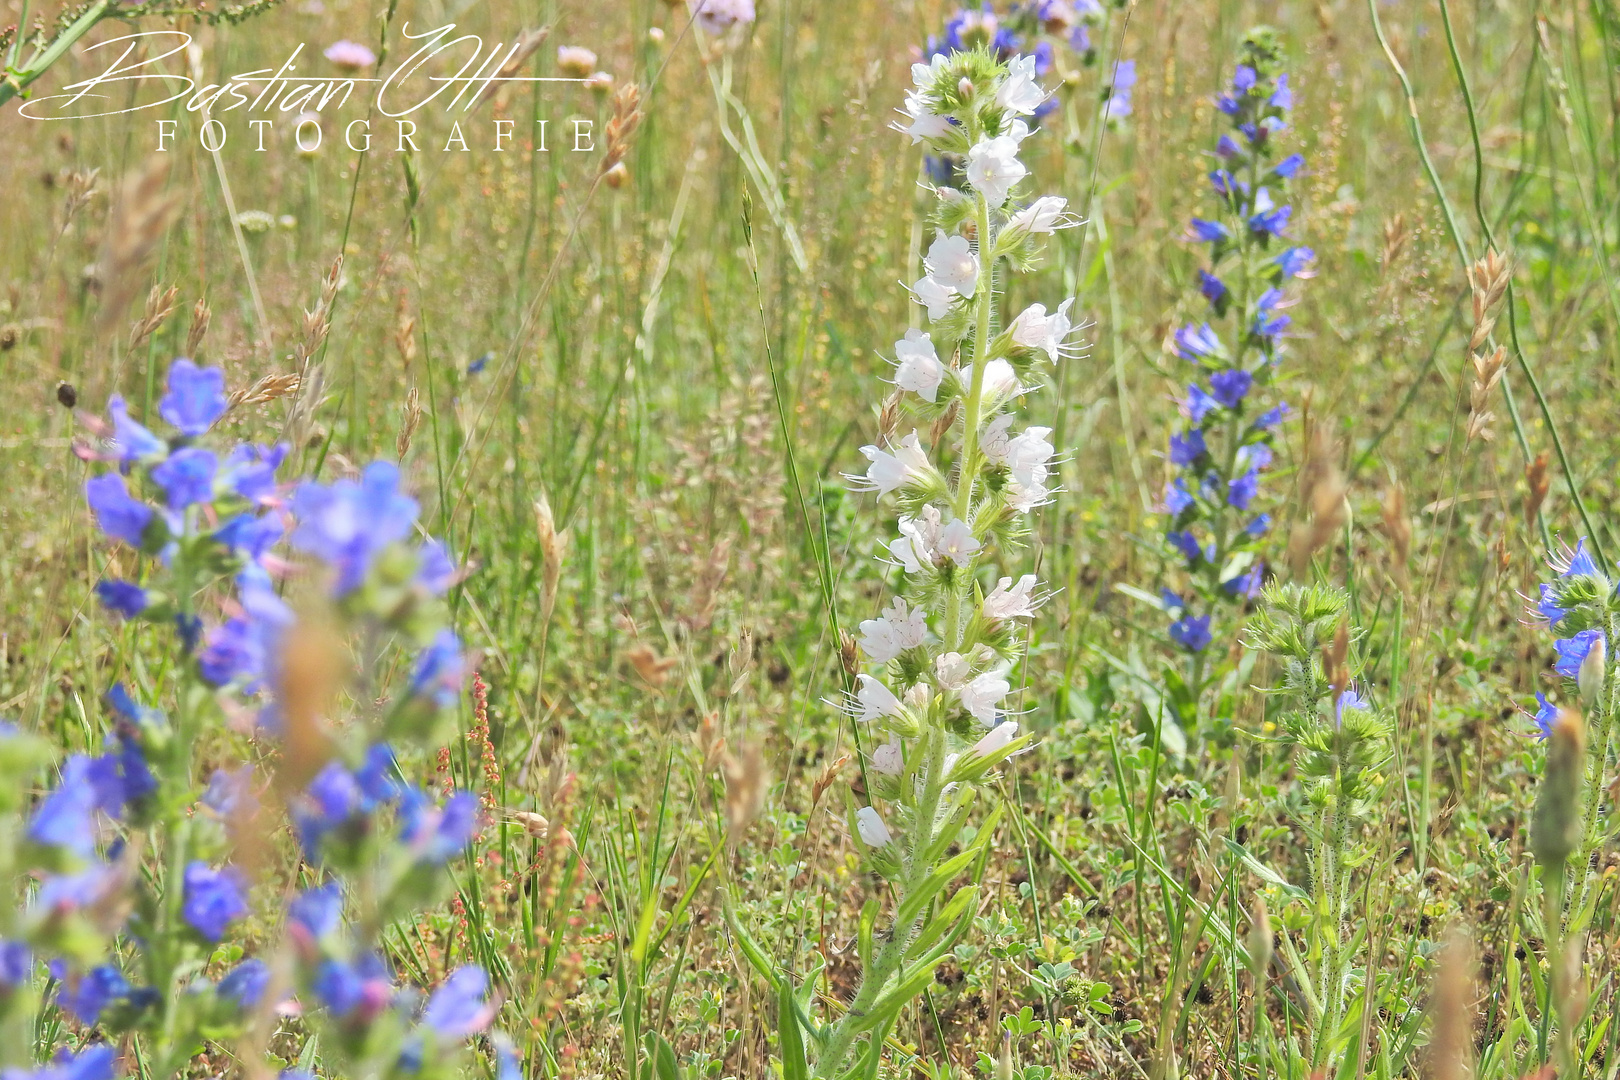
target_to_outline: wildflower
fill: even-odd
[[[361,44],[344,39],[327,46],[323,53],[326,59],[340,67],[357,70],[369,67],[376,63],[376,57],[372,50]]]
[[[894,129],[910,136],[913,145],[925,139],[939,139],[949,134],[951,126],[947,118],[930,112],[925,98],[914,90],[906,94],[904,109],[899,110],[910,122],[903,126],[898,122],[891,125]]]
[[[1346,687],[1339,693],[1334,702],[1335,720],[1335,727],[1341,727],[1345,710],[1370,711],[1370,706],[1358,693],[1352,685]]]
[[[937,547],[937,554],[950,558],[958,567],[966,567],[982,545],[974,535],[971,528],[962,519],[952,519],[941,531]]]
[[[1019,726],[1016,720],[1007,720],[998,724],[978,740],[966,753],[973,757],[988,757],[1005,749],[1017,737]]]
[[[1189,530],[1173,530],[1165,534],[1167,542],[1183,555],[1189,567],[1196,565],[1203,558],[1203,552],[1196,539]]]
[[[863,843],[872,848],[881,848],[889,844],[892,838],[889,830],[876,809],[871,806],[863,806],[856,811],[856,823],[858,833]]]
[[[1595,561],[1585,547],[1587,538],[1583,537],[1578,540],[1575,550],[1569,553],[1567,558],[1554,565],[1560,569],[1559,578],[1564,579],[1576,576],[1602,576]]]
[[[1183,468],[1190,467],[1207,454],[1207,448],[1203,432],[1197,428],[1192,428],[1183,433],[1172,434],[1169,445],[1169,453],[1172,463]]]
[[[1220,223],[1198,218],[1192,218],[1190,225],[1190,238],[1198,242],[1217,243],[1230,239],[1231,234],[1227,228]]]
[[[754,0],[688,0],[688,4],[702,30],[710,36],[720,36],[735,26],[747,26],[755,21],[756,15]]]
[[[1265,291],[1256,302],[1256,313],[1252,330],[1261,337],[1273,337],[1287,328],[1291,321],[1288,315],[1278,313],[1277,308],[1282,304],[1283,294],[1278,290],[1273,288]]]
[[[975,294],[979,273],[979,260],[965,237],[940,233],[933,242],[924,260],[924,265],[930,278],[942,286],[968,298]]]
[[[1266,513],[1262,513],[1250,521],[1243,530],[1245,535],[1252,539],[1258,539],[1268,531],[1271,523],[1271,516]]]
[[[420,653],[411,683],[412,695],[430,698],[438,708],[449,708],[459,695],[465,674],[465,663],[461,652],[459,640],[453,632],[443,628],[436,635],[428,647]]]
[[[260,505],[268,503],[275,497],[277,489],[275,473],[289,451],[288,445],[283,443],[269,449],[252,444],[241,444],[234,448],[220,465],[219,480],[223,486],[245,500]]]
[[[1256,193],[1251,213],[1248,217],[1248,226],[1257,236],[1278,236],[1286,226],[1293,210],[1289,205],[1276,206],[1267,188],[1261,186]]]
[[[115,814],[122,806],[122,790],[117,779],[116,764],[108,759],[93,759],[83,754],[73,754],[63,764],[59,783],[38,805],[26,829],[27,838],[35,844],[64,849],[85,858],[93,854],[95,841],[95,813],[98,809]]]
[[[1314,259],[1314,252],[1310,247],[1296,246],[1288,249],[1277,256],[1274,261],[1282,277],[1303,277],[1307,275],[1310,264]]]
[[[267,965],[259,959],[251,958],[241,962],[223,977],[218,984],[217,991],[220,998],[231,1001],[244,1010],[251,1010],[257,1006],[269,985],[271,973]]]
[[[870,764],[874,770],[885,775],[896,776],[900,774],[903,768],[903,746],[897,737],[891,737],[890,741],[877,748],[870,754]]]
[[[902,536],[888,545],[889,552],[904,568],[908,573],[919,573],[924,565],[932,564],[935,556],[935,546],[943,527],[941,513],[937,507],[929,505],[922,508],[918,517],[902,517],[897,524]]]
[[[32,975],[35,967],[33,954],[25,943],[18,941],[0,941],[0,988],[7,989],[13,988],[28,980]]]
[[[235,770],[216,769],[211,776],[209,784],[200,802],[220,817],[228,820],[253,813],[259,805],[252,789],[253,765],[244,764]]]
[[[337,933],[342,923],[343,899],[340,885],[335,881],[308,889],[288,902],[287,924],[295,940],[305,947],[309,947]]]
[[[1164,508],[1173,517],[1178,516],[1194,504],[1194,496],[1187,490],[1184,479],[1177,478],[1166,485],[1164,500]]]
[[[1047,96],[1038,83],[1036,75],[1037,58],[1032,55],[1017,57],[1010,61],[1006,75],[996,93],[997,104],[1014,114],[1028,115],[1034,113]]]
[[[860,622],[862,652],[875,663],[886,663],[907,650],[921,646],[926,639],[927,627],[924,611],[910,608],[904,599],[896,597],[878,619]]]
[[[1237,409],[1253,385],[1253,376],[1248,372],[1241,369],[1228,369],[1211,374],[1210,381],[1214,399],[1226,409]]]
[[[1068,310],[1072,303],[1072,299],[1064,301],[1050,316],[1042,303],[1035,303],[1024,309],[1014,320],[1010,328],[1011,339],[1016,344],[1028,349],[1044,351],[1054,363],[1065,353],[1064,342],[1074,328],[1067,315]]]
[[[902,706],[898,698],[883,683],[869,675],[863,674],[857,676],[857,690],[854,702],[860,707],[856,719],[862,722],[870,722],[882,716],[894,716],[900,714]]]
[[[1239,510],[1246,510],[1259,492],[1259,474],[1257,469],[1252,468],[1228,482],[1228,504]]]
[[[291,508],[297,523],[291,538],[295,547],[319,557],[337,570],[336,592],[340,597],[354,590],[368,574],[376,555],[389,545],[405,538],[415,525],[419,503],[401,491],[399,468],[391,462],[379,461],[367,466],[359,482],[340,480],[328,485],[310,481],[300,485],[293,495]]]
[[[1104,105],[1103,115],[1105,120],[1122,120],[1130,116],[1133,110],[1132,103],[1132,93],[1137,81],[1136,60],[1120,60],[1115,63],[1109,89],[1109,93]]]
[[[134,462],[159,459],[167,455],[169,449],[168,444],[145,427],[129,417],[126,404],[122,396],[114,393],[109,399],[108,408],[113,420],[113,444],[117,460],[126,464]]]
[[[1550,627],[1554,627],[1569,613],[1569,609],[1560,606],[1557,602],[1557,596],[1553,586],[1544,583],[1539,585],[1540,600],[1533,606],[1537,614],[1547,622]]]
[[[1303,156],[1297,153],[1292,153],[1272,167],[1272,174],[1285,179],[1293,179],[1304,166],[1305,162]],[[1282,78],[1286,78],[1286,74]]]
[[[479,799],[474,793],[464,791],[456,792],[441,806],[435,807],[416,789],[407,789],[402,803],[403,839],[413,850],[419,860],[436,865],[441,865],[460,854],[476,833],[480,822]]]
[[[170,510],[179,511],[196,504],[208,501],[212,498],[214,481],[218,466],[217,458],[212,452],[198,447],[189,447],[177,451],[152,469],[150,476],[165,492]]]
[[[1538,707],[1532,717],[1537,726],[1537,730],[1533,733],[1535,737],[1543,741],[1549,738],[1557,721],[1560,711],[1558,707],[1547,700],[1543,693],[1537,692],[1535,696]]]
[[[958,690],[958,697],[964,709],[983,724],[989,725],[994,723],[999,703],[1012,690],[1009,682],[998,674],[991,672],[979,675]]]
[[[123,478],[116,474],[110,473],[87,479],[85,486],[87,501],[96,517],[99,527],[109,537],[139,548],[154,515],[152,507],[130,497]]]
[[[494,1005],[486,999],[489,983],[488,977],[483,968],[476,965],[465,965],[454,971],[430,997],[422,1016],[422,1023],[444,1040],[462,1040],[485,1029],[494,1015]]]
[[[190,359],[180,358],[172,363],[167,372],[167,392],[159,403],[159,414],[171,425],[188,437],[196,437],[206,432],[227,410],[228,402],[224,392],[225,376],[220,367],[198,368]]]
[[[863,446],[860,451],[869,459],[870,465],[865,477],[851,477],[859,490],[876,491],[880,497],[902,487],[909,486],[929,476],[934,470],[921,446],[918,433],[914,431],[901,439],[893,455],[873,445]]]
[[[362,1023],[382,1010],[394,994],[393,980],[384,961],[374,953],[366,952],[352,963],[333,959],[325,960],[317,970],[311,986],[316,998],[341,1020]]]
[[[1175,643],[1194,653],[1203,651],[1211,641],[1210,627],[1211,616],[1207,615],[1200,616],[1186,615],[1172,624],[1169,630],[1169,636]]]
[[[1583,664],[1595,645],[1604,640],[1602,631],[1595,629],[1589,629],[1575,634],[1569,638],[1556,640],[1554,646],[1557,656],[1554,670],[1560,675],[1571,678],[1577,678]]]
[[[133,619],[146,609],[150,600],[146,590],[130,582],[118,579],[110,579],[97,582],[95,589],[98,598],[106,609],[127,619]]]
[[[236,683],[252,687],[266,675],[270,648],[275,636],[273,627],[243,617],[235,617],[209,632],[203,650],[198,655],[199,671],[204,679],[215,686],[221,687]]]
[[[945,317],[958,294],[931,276],[924,276],[911,289],[914,300],[925,307],[931,321],[937,322]]]
[[[1179,328],[1174,337],[1178,353],[1182,358],[1196,362],[1201,358],[1223,356],[1226,350],[1208,322],[1196,327],[1190,325]]]
[[[984,598],[981,607],[984,618],[999,621],[1022,617],[1031,618],[1044,599],[1033,594],[1038,585],[1038,580],[1034,574],[1024,574],[1014,586],[1012,577],[1002,577],[990,594]]]
[[[240,872],[233,867],[215,870],[199,859],[188,864],[184,873],[183,918],[208,941],[218,941],[229,924],[247,914],[248,907],[243,894],[246,883]]]
[[[1076,223],[1065,214],[1066,199],[1058,196],[1043,196],[1034,200],[1031,204],[1010,217],[1005,228],[1009,230],[1017,230],[1026,234],[1049,234]]]
[[[584,79],[596,71],[598,58],[595,52],[587,48],[579,46],[560,46],[557,51],[556,61],[558,70],[566,77]]]
[[[895,342],[896,366],[895,386],[913,392],[931,403],[935,402],[939,386],[946,373],[928,333],[912,328],[902,340]]]
[[[1200,268],[1200,293],[1211,305],[1217,305],[1228,296],[1228,288],[1219,278]]]
[[[57,994],[57,1005],[85,1025],[96,1024],[105,1009],[117,1000],[127,997],[133,988],[116,966],[105,964],[93,968],[76,978],[70,977],[64,980]]]
[[[1027,175],[1028,169],[1017,159],[1018,141],[1012,134],[993,137],[982,137],[969,151],[965,173],[968,183],[981,194],[992,208],[1001,206],[1007,199],[1013,186]],[[962,291],[964,295],[972,296],[971,288]]]

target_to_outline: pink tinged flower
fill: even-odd
[[[341,67],[358,70],[372,66],[376,63],[376,56],[369,48],[361,44],[344,39],[334,43],[324,50],[324,58]]]
[[[958,652],[949,652],[937,657],[935,664],[935,673],[942,688],[949,690],[958,690],[963,686],[971,672],[971,667],[967,659]]]
[[[986,198],[991,207],[998,207],[1005,203],[1013,186],[1027,175],[1027,168],[1017,159],[1018,143],[1016,136],[1010,134],[989,138],[982,137],[969,151],[965,173],[968,183]]]
[[[1044,484],[1049,472],[1049,464],[1054,452],[1054,446],[1045,438],[1052,432],[1050,427],[1033,426],[1009,441],[1005,462],[1015,480],[1031,484]]]
[[[1015,369],[1005,359],[997,358],[987,363],[981,389],[984,402],[999,403],[1022,392],[1024,388],[1017,376]],[[970,393],[974,369],[971,363],[960,369],[959,378],[964,395]]]
[[[925,139],[939,139],[950,133],[950,125],[946,117],[931,113],[923,96],[915,91],[908,91],[904,109],[898,110],[910,123],[895,122],[892,126],[895,130],[910,136],[913,145]]]
[[[885,495],[897,489],[908,485],[928,475],[933,469],[921,445],[918,434],[914,431],[901,440],[892,454],[871,445],[862,447],[861,451],[871,463],[865,477],[849,477],[859,490],[875,490],[880,495]]]
[[[1019,724],[1014,720],[1006,720],[994,727],[969,749],[968,754],[974,757],[988,757],[1005,749],[1018,736]]]
[[[1065,340],[1074,328],[1066,313],[1073,301],[1069,299],[1063,302],[1055,313],[1048,315],[1044,305],[1037,303],[1029,306],[1015,318],[1011,328],[1011,336],[1014,343],[1029,349],[1045,351],[1054,362],[1071,350],[1065,345]]]
[[[905,338],[895,342],[897,372],[894,384],[901,389],[914,392],[930,403],[934,403],[945,371],[928,333],[913,328],[907,331]]]
[[[1036,80],[1035,69],[1037,61],[1034,55],[1016,57],[1009,63],[1008,73],[997,90],[996,101],[1003,108],[1017,114],[1031,115],[1047,96]]]
[[[754,0],[687,0],[703,31],[712,36],[722,34],[734,26],[751,24],[756,18]]]
[[[1007,227],[1031,234],[1050,234],[1061,228],[1071,227],[1079,222],[1066,213],[1066,199],[1058,196],[1042,196],[1010,218]]]
[[[1606,667],[1606,651],[1605,638],[1599,634],[1593,641],[1586,655],[1577,669],[1577,686],[1584,704],[1590,709],[1599,699],[1605,679]]]
[[[958,294],[952,289],[942,284],[931,276],[925,276],[914,285],[911,290],[914,299],[926,308],[930,321],[938,321],[946,316],[954,299]]]
[[[921,609],[910,609],[904,599],[896,598],[878,619],[866,620],[860,623],[862,652],[875,663],[886,663],[907,650],[923,644],[927,631],[925,616]]]
[[[910,573],[919,573],[924,564],[931,564],[935,556],[935,546],[941,534],[942,517],[938,507],[930,505],[923,507],[917,518],[902,517],[898,523],[901,536],[889,545],[890,554]]]
[[[870,675],[862,674],[857,677],[858,687],[855,698],[858,709],[856,720],[863,722],[869,722],[883,716],[895,716],[899,714],[902,707],[898,698],[880,681]]]
[[[979,261],[966,237],[940,233],[932,243],[924,261],[929,278],[969,299],[974,295],[979,275]]]
[[[1023,480],[1014,475],[1004,490],[1010,506],[1018,512],[1026,513],[1049,501],[1050,489],[1041,481]]]
[[[1006,463],[1011,441],[1008,430],[1015,417],[1011,414],[1002,414],[993,419],[987,426],[980,439],[980,449],[990,463],[999,465]]]
[[[889,830],[876,809],[870,805],[856,810],[856,824],[858,833],[863,843],[872,848],[880,848],[886,846],[892,838]]]
[[[962,519],[954,519],[941,531],[936,550],[939,555],[948,557],[959,567],[966,567],[982,545],[974,535],[971,528]]]
[[[995,589],[983,600],[982,611],[986,619],[1000,621],[1015,618],[1031,618],[1046,597],[1035,595],[1039,580],[1032,574],[1025,574],[1014,585],[1012,577],[1001,577]]]
[[[870,763],[874,770],[885,775],[899,775],[903,768],[903,754],[902,745],[897,738],[892,738],[889,742],[879,747],[871,754]]]
[[[1010,684],[998,674],[990,672],[975,677],[958,691],[958,696],[964,709],[977,720],[986,725],[994,724],[997,713],[997,706],[1010,691]]]
[[[592,50],[578,46],[560,46],[557,51],[557,67],[565,76],[584,79],[594,73],[598,62],[598,57]]]

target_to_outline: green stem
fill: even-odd
[[[107,14],[113,5],[113,0],[98,0],[66,29],[61,32],[43,51],[36,52],[22,70],[8,71],[0,84],[0,105],[21,94],[25,88],[41,76]],[[19,44],[24,31],[24,25],[19,22],[17,31]]]

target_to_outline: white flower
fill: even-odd
[[[861,621],[859,628],[862,634],[861,649],[874,663],[887,663],[906,650],[922,645],[926,638],[927,628],[925,613],[920,609],[909,609],[905,599],[896,597],[878,619]]]
[[[895,342],[897,371],[894,382],[898,388],[916,393],[930,403],[934,403],[945,371],[928,333],[913,328],[907,331],[904,339]]]
[[[1010,363],[1004,359],[998,358],[987,363],[982,387],[983,401],[995,403],[1022,392],[1023,387]],[[970,393],[974,367],[971,363],[960,368],[959,378],[964,396]]]
[[[932,563],[941,531],[942,519],[940,510],[936,506],[928,505],[922,508],[918,518],[903,517],[897,522],[901,536],[889,544],[889,551],[908,573],[919,573],[923,565]]]
[[[931,59],[929,63],[915,63],[910,67],[916,90],[928,90],[948,68],[950,64],[948,56],[942,53],[936,53]]]
[[[869,762],[875,771],[887,775],[897,775],[902,771],[903,765],[902,745],[897,737],[892,737],[890,741],[872,752]]]
[[[925,276],[916,283],[911,290],[915,300],[926,307],[930,320],[936,322],[945,317],[953,300],[957,294],[954,290],[942,284],[931,276]]]
[[[1006,720],[994,727],[967,751],[970,756],[983,757],[992,755],[1004,749],[1017,737],[1019,725],[1016,720]]]
[[[946,117],[934,114],[928,111],[926,102],[920,93],[913,91],[907,93],[905,107],[900,111],[911,123],[903,125],[899,122],[890,125],[896,130],[911,137],[913,146],[924,139],[934,139],[941,138],[950,133],[950,125]]]
[[[942,688],[949,690],[959,690],[966,681],[972,670],[968,659],[958,652],[949,652],[938,656],[935,665],[935,672]]]
[[[1054,452],[1054,447],[1046,438],[1052,431],[1047,427],[1033,426],[1009,441],[1005,461],[1015,480],[1030,485],[1044,484],[1049,474],[1049,464]]]
[[[938,233],[923,262],[930,278],[939,284],[955,291],[965,297],[970,298],[974,295],[979,274],[979,261],[965,236]]]
[[[982,611],[985,618],[998,621],[1021,617],[1031,617],[1045,598],[1033,594],[1039,583],[1034,574],[1024,574],[1014,586],[1012,577],[1001,577],[995,589],[983,600]]]
[[[1070,227],[1078,223],[1065,213],[1066,199],[1058,196],[1042,196],[1010,218],[1007,224],[1007,229],[1015,229],[1032,234],[1050,234],[1061,228]]]
[[[907,691],[903,700],[906,705],[915,710],[925,709],[930,704],[930,690],[926,684],[919,682],[910,687]]]
[[[1027,168],[1017,159],[1018,139],[1010,134],[992,138],[982,137],[969,151],[965,176],[971,186],[983,195],[992,207],[998,207],[1006,201],[1012,187],[1027,174]]]
[[[855,718],[862,722],[869,722],[883,716],[895,716],[901,712],[901,704],[898,698],[880,681],[870,675],[862,674],[857,677],[858,689],[854,698],[860,709]]]
[[[1048,316],[1044,305],[1037,303],[1031,305],[1017,316],[1011,327],[1011,336],[1014,343],[1026,348],[1044,350],[1054,362],[1067,352],[1064,341],[1074,328],[1067,316],[1068,309],[1072,303],[1071,299],[1063,302],[1055,312]]]
[[[980,439],[980,450],[992,464],[1002,464],[1006,462],[1011,443],[1008,429],[1015,418],[1011,413],[999,415],[988,424]]]
[[[891,835],[876,808],[869,806],[858,808],[856,815],[857,830],[862,841],[870,847],[880,848],[890,843]]]
[[[1006,109],[1018,114],[1029,115],[1044,101],[1047,95],[1040,87],[1035,76],[1036,57],[1032,55],[1015,57],[1009,64],[1007,75],[998,89],[996,96],[997,103]]]
[[[1027,513],[1036,507],[1047,503],[1050,492],[1042,480],[1022,479],[1014,475],[1004,489],[1010,506],[1017,511]]]
[[[883,496],[926,475],[933,470],[916,431],[902,438],[893,455],[873,445],[863,446],[861,451],[871,463],[864,477],[846,475],[859,490],[874,490]]]
[[[966,567],[975,553],[980,550],[981,545],[966,522],[954,518],[941,532],[936,548],[938,554],[949,557],[960,567]]]
[[[997,673],[988,672],[975,677],[957,692],[963,707],[984,725],[994,724],[998,704],[1011,690],[1010,684]]]

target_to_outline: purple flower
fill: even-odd
[[[1259,596],[1264,578],[1264,564],[1256,563],[1246,572],[1238,574],[1222,582],[1222,588],[1230,596],[1248,599]]]
[[[1291,108],[1293,104],[1292,92],[1288,84],[1288,75],[1284,73],[1278,76],[1276,82],[1276,88],[1269,99],[1268,104],[1276,108],[1286,110]]]
[[[353,964],[331,959],[324,961],[317,971],[312,988],[317,998],[339,1019],[352,1019],[362,1022],[377,1014],[393,996],[394,988],[387,968],[383,961],[373,953],[365,953]]]
[[[459,641],[454,633],[447,629],[441,629],[419,658],[411,681],[411,691],[415,696],[430,697],[439,708],[448,708],[453,704],[460,692],[465,672]]]
[[[1228,135],[1222,134],[1218,140],[1215,153],[1220,157],[1226,159],[1241,154],[1242,150],[1238,143]]]
[[[1557,598],[1553,586],[1543,583],[1539,585],[1540,599],[1535,606],[1535,611],[1548,622],[1549,626],[1554,626],[1568,614],[1568,609],[1562,607],[1557,604]]]
[[[1247,472],[1229,481],[1228,504],[1239,510],[1246,510],[1259,491],[1259,474],[1257,469],[1251,467]]]
[[[1232,85],[1234,91],[1240,94],[1246,93],[1256,85],[1258,78],[1256,70],[1252,66],[1240,64],[1236,66]]]
[[[26,981],[32,976],[35,966],[33,954],[25,943],[18,941],[0,941],[0,987],[12,988]]]
[[[420,548],[420,561],[416,580],[433,595],[443,595],[455,581],[457,571],[455,564],[444,545],[436,539],[428,539]]]
[[[139,803],[158,792],[159,783],[148,765],[143,749],[133,738],[125,738],[121,736],[115,741],[113,753],[107,756],[116,764],[117,781],[120,787],[118,798],[121,807]]]
[[[168,454],[169,445],[145,427],[129,417],[125,401],[121,395],[115,394],[109,398],[108,408],[113,420],[113,442],[117,460],[126,464],[140,460],[155,460]]]
[[[1253,378],[1249,372],[1241,369],[1227,369],[1213,374],[1210,379],[1214,399],[1227,409],[1236,409],[1244,399],[1252,386]]]
[[[362,795],[362,805],[368,811],[377,805],[399,798],[403,790],[402,786],[395,778],[398,768],[393,751],[387,744],[377,744],[368,748],[363,764],[355,775],[355,780]]]
[[[1211,305],[1217,305],[1228,296],[1228,289],[1222,281],[1205,270],[1200,269],[1200,292]]]
[[[1559,575],[1560,579],[1581,575],[1600,576],[1600,571],[1595,561],[1585,548],[1586,538],[1581,537]]]
[[[93,1025],[99,1020],[102,1013],[112,1002],[129,995],[132,987],[115,966],[109,964],[94,967],[78,978],[65,980],[57,995],[57,1005],[86,1025]]]
[[[341,67],[356,69],[369,67],[376,62],[376,56],[368,47],[342,38],[328,47],[322,52],[326,59]]]
[[[1189,237],[1197,242],[1217,243],[1229,239],[1231,235],[1228,229],[1220,223],[1198,218],[1192,218],[1190,224]]]
[[[1276,426],[1282,421],[1289,411],[1289,407],[1284,403],[1279,403],[1277,406],[1263,414],[1254,422],[1253,429],[1260,431],[1267,431]]]
[[[1343,713],[1347,710],[1370,711],[1370,706],[1356,691],[1353,685],[1345,688],[1338,696],[1335,702],[1335,727],[1342,726]]]
[[[1543,740],[1550,738],[1553,726],[1556,722],[1560,711],[1557,706],[1549,702],[1541,692],[1535,694],[1538,707],[1533,717],[1538,729],[1532,734],[1537,738]]]
[[[240,681],[250,688],[265,676],[268,657],[268,646],[272,629],[263,624],[240,617],[234,617],[210,631],[203,649],[198,656],[199,671],[204,679],[219,688]]]
[[[1290,317],[1277,311],[1285,296],[1277,289],[1267,289],[1257,301],[1253,330],[1258,336],[1272,337],[1280,333],[1290,325]]]
[[[1288,205],[1277,206],[1266,188],[1262,187],[1257,191],[1247,224],[1250,230],[1261,237],[1280,235],[1290,219],[1292,208]]]
[[[2,1080],[113,1080],[116,1055],[114,1048],[104,1043],[96,1043],[88,1046],[76,1055],[63,1048],[54,1054],[49,1064],[32,1071],[14,1067],[0,1071]]]
[[[465,965],[453,972],[431,996],[422,1014],[422,1024],[434,1031],[441,1040],[460,1041],[483,1030],[493,1017],[494,1009],[487,1000],[488,978],[483,968],[476,965]]]
[[[1172,434],[1169,445],[1169,452],[1172,463],[1183,468],[1192,466],[1196,461],[1208,452],[1203,432],[1197,428],[1190,428],[1184,434]]]
[[[98,599],[107,610],[128,619],[136,618],[148,606],[149,598],[146,590],[131,582],[119,579],[107,579],[97,583],[95,589]]]
[[[257,958],[250,958],[237,965],[220,980],[217,989],[218,997],[235,1002],[241,1009],[250,1010],[257,1006],[269,985],[271,973],[267,965]]]
[[[304,891],[288,903],[287,920],[289,927],[301,942],[314,944],[336,933],[342,925],[343,901],[341,887],[338,882],[334,881]]]
[[[217,367],[202,369],[186,358],[178,358],[171,364],[167,377],[167,392],[159,403],[159,413],[167,422],[187,436],[195,437],[204,433],[227,411],[228,403],[224,392],[225,380],[223,370]]]
[[[97,864],[79,873],[51,875],[42,883],[34,905],[48,916],[64,915],[100,903],[121,880],[119,873],[111,865]]]
[[[276,493],[275,473],[289,451],[288,445],[283,443],[269,449],[245,442],[232,450],[221,467],[221,478],[231,491],[246,500],[261,505],[272,499]]]
[[[144,535],[154,515],[153,508],[130,497],[123,478],[116,474],[110,473],[88,479],[85,485],[87,501],[102,531],[112,539],[121,540],[133,547],[141,548]]]
[[[1195,362],[1201,357],[1216,357],[1224,354],[1224,347],[1215,332],[1207,322],[1199,326],[1183,326],[1176,331],[1175,337],[1178,353],[1182,358]]]
[[[424,862],[442,864],[462,853],[477,831],[480,815],[478,798],[470,792],[460,791],[451,796],[442,807],[434,806],[424,794],[414,788],[406,791],[401,805],[402,837]]]
[[[1292,179],[1304,166],[1305,160],[1301,154],[1293,153],[1276,164],[1272,170],[1273,174],[1284,179]]]
[[[1173,530],[1166,533],[1166,539],[1169,544],[1181,553],[1190,567],[1195,565],[1201,560],[1203,553],[1196,539],[1189,530]]]
[[[1187,606],[1185,601],[1177,594],[1168,588],[1161,588],[1160,599],[1165,611],[1172,614],[1183,609]]]
[[[96,835],[94,814],[97,809],[121,809],[121,792],[115,763],[74,753],[63,763],[59,785],[42,799],[29,822],[25,835],[31,842],[44,846],[62,848],[87,858],[94,853]]]
[[[208,941],[218,942],[229,924],[247,914],[249,909],[243,894],[246,883],[239,870],[229,866],[216,871],[205,862],[198,860],[188,864],[184,873],[183,918]]]
[[[1188,396],[1183,405],[1182,411],[1194,424],[1201,425],[1206,417],[1220,402],[1196,384],[1190,384],[1188,388]]]
[[[1166,486],[1164,498],[1165,510],[1173,517],[1177,517],[1193,505],[1194,498],[1190,492],[1186,489],[1184,480],[1178,477]]]
[[[189,447],[176,452],[151,470],[151,478],[166,492],[169,509],[177,511],[211,499],[218,462],[215,453],[199,447]]]
[[[1187,615],[1173,623],[1169,629],[1169,636],[1174,642],[1191,652],[1200,652],[1208,646],[1211,640],[1211,635],[1209,631],[1210,616],[1195,616]]]
[[[234,770],[216,769],[211,776],[209,784],[200,802],[222,818],[232,819],[253,813],[258,807],[258,801],[252,789],[253,771],[252,764],[244,764]]]
[[[340,480],[328,486],[307,481],[296,490],[291,506],[298,523],[292,535],[293,545],[326,561],[338,571],[336,590],[340,597],[358,587],[368,573],[376,555],[388,545],[405,538],[414,526],[419,508],[417,501],[401,491],[398,466],[381,460],[368,465],[359,482]]]
[[[213,536],[216,541],[251,560],[258,560],[283,537],[285,530],[280,516],[273,512],[260,516],[245,513],[235,516],[214,532]]]
[[[1251,467],[1259,469],[1269,468],[1275,458],[1272,448],[1264,443],[1251,443],[1240,448],[1236,455],[1236,465],[1240,468],[1246,468]]]
[[[1294,246],[1279,254],[1274,260],[1284,278],[1305,276],[1314,257],[1313,249],[1303,246]]]
[[[1570,638],[1555,640],[1554,647],[1558,658],[1553,669],[1560,675],[1571,678],[1576,677],[1583,662],[1594,644],[1604,638],[1603,632],[1594,628],[1577,633]]]

